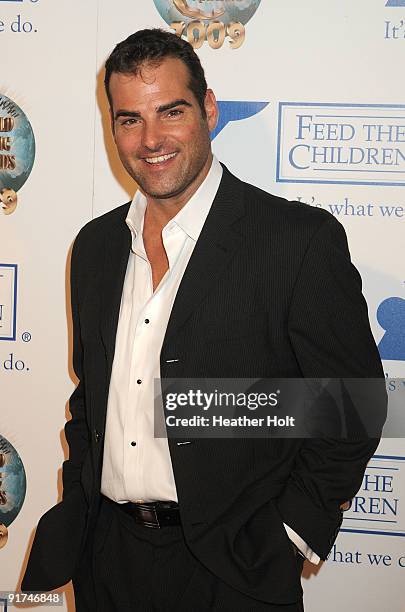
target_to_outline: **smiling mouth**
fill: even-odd
[[[176,156],[178,154],[176,153],[170,153],[172,154],[163,155],[155,157],[150,157],[144,158],[145,161],[150,164],[156,164],[164,162]]]

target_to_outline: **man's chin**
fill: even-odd
[[[139,189],[145,197],[147,197],[159,200],[164,200],[169,199],[175,197],[180,194],[182,190],[158,189],[156,187],[152,188],[147,187],[147,188],[142,187],[138,182]]]
[[[147,197],[165,200],[175,197],[181,194],[188,187],[182,182],[165,182],[156,180],[154,181],[144,181],[140,176],[137,181],[136,177],[135,180],[138,184],[140,191]]]

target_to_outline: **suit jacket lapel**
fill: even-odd
[[[243,191],[243,183],[237,179],[224,167],[224,171],[220,186],[180,284],[172,310],[165,337],[164,344],[168,341],[186,321],[217,281],[222,271],[230,260],[240,244],[240,237],[232,226],[244,214]]]
[[[126,215],[128,211],[129,205],[124,211],[124,216],[111,226],[109,233],[106,237],[105,250],[104,270],[101,311],[101,335],[105,348],[108,367],[108,381],[110,377],[113,359],[118,320],[123,286],[131,244],[131,236],[130,231],[125,222]]]

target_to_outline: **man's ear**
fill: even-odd
[[[207,89],[207,90],[204,102],[204,106],[206,114],[207,120],[208,125],[210,132],[214,130],[217,125],[219,113],[216,99],[214,93],[211,89]]]

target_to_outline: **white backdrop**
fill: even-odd
[[[372,327],[381,351],[387,378],[405,376],[404,204],[405,182],[405,106],[401,60],[405,49],[405,0],[260,0],[188,0],[188,6],[205,10],[259,5],[246,26],[245,40],[239,48],[231,50],[228,36],[221,48],[213,49],[206,40],[199,50],[209,83],[220,102],[224,126],[212,142],[216,154],[238,176],[276,194],[323,207],[336,215],[346,228],[353,260],[362,274]],[[30,177],[18,193],[17,209],[11,214],[0,213],[0,434],[16,449],[26,470],[27,484],[25,500],[18,515],[8,527],[8,542],[0,551],[0,591],[16,590],[34,528],[41,514],[60,498],[60,467],[66,452],[63,430],[67,399],[75,385],[70,363],[69,309],[66,302],[68,258],[72,241],[83,223],[133,197],[135,187],[121,169],[110,136],[102,83],[104,61],[114,45],[135,30],[148,26],[168,27],[157,8],[174,9],[173,0],[88,0],[82,4],[66,0],[0,0],[0,37],[1,51],[0,96],[7,96],[23,110],[31,124],[36,142],[35,162]],[[405,612],[405,595],[402,585],[405,575],[405,442],[399,439],[385,439],[369,466],[363,486],[349,511],[328,562],[316,568],[306,563],[303,582],[307,612],[335,612],[346,610]],[[12,288],[4,275],[11,263],[18,265],[17,302],[12,304]],[[15,319],[15,340],[5,333]],[[75,611],[68,587],[66,609]],[[6,108],[0,109],[0,119],[7,116]],[[0,167],[0,190],[5,179]]]

